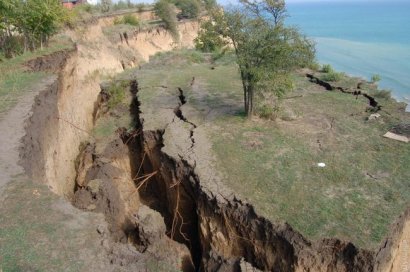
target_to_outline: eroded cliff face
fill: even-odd
[[[98,96],[100,92],[100,77],[117,73],[123,71],[125,62],[132,66],[138,65],[137,60],[133,59],[126,60],[118,51],[125,46],[139,54],[144,55],[144,60],[148,60],[150,56],[158,52],[170,50],[177,46],[172,44],[171,35],[164,30],[161,36],[151,30],[141,31],[138,39],[134,39],[125,45],[121,43],[113,44],[105,36],[102,29],[111,24],[115,17],[99,19],[88,27],[79,32],[71,31],[67,33],[77,43],[75,49],[60,52],[31,61],[27,66],[36,71],[52,71],[58,73],[58,78],[52,86],[38,96],[32,110],[33,114],[26,123],[27,136],[23,139],[24,145],[21,154],[22,164],[27,172],[37,181],[48,184],[55,193],[69,197],[73,195],[75,184],[74,180],[76,175],[75,162],[81,142],[89,139],[91,130],[94,124],[93,115],[98,107]],[[194,36],[198,28],[198,22],[188,22],[180,25],[182,41],[179,46],[192,47]],[[190,31],[184,30],[188,24]],[[137,34],[130,33],[130,38]]]
[[[21,161],[27,173],[37,181],[48,184],[51,189],[56,193],[61,195],[70,196],[74,189],[74,184],[73,177],[75,174],[73,159],[77,156],[79,143],[88,137],[88,130],[90,127],[90,110],[94,106],[88,102],[93,100],[93,93],[85,92],[84,94],[77,81],[76,73],[78,56],[76,48],[69,51],[57,53],[64,55],[64,58],[59,58],[59,63],[55,65],[60,71],[56,80],[48,89],[42,92],[37,96],[32,110],[33,114],[28,120],[26,124],[26,135],[23,140],[23,146],[21,154]]]

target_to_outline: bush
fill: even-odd
[[[342,75],[343,74],[339,73],[333,71],[331,71],[327,73],[322,75],[321,78],[321,80],[326,81],[337,81],[341,80],[342,76]]]
[[[124,15],[122,19],[123,20],[123,24],[126,24],[134,26],[139,26],[140,23],[137,17],[131,14],[127,14],[129,15]]]
[[[371,80],[372,83],[375,83],[380,81],[381,80],[381,76],[377,74],[373,74],[375,75],[372,75]]]
[[[198,35],[195,39],[194,41],[195,45],[195,48],[199,50],[205,52],[209,52],[218,51],[227,44],[226,43],[226,42],[217,31],[214,30],[214,26],[212,22],[212,21],[209,20],[202,23]]]
[[[137,8],[138,12],[141,12],[145,10],[147,6],[145,3],[139,3],[134,6]]]
[[[3,43],[3,47],[1,50],[6,58],[12,58],[18,55],[20,55],[24,53],[24,38],[20,36],[10,36],[12,37],[7,37],[5,38]]]
[[[194,51],[190,51],[187,53],[187,57],[189,60],[190,61],[194,63],[203,63],[205,60],[204,56],[200,52]]]
[[[108,103],[109,110],[110,109],[112,109],[123,101],[125,97],[125,90],[123,85],[121,84],[112,84],[107,90],[110,96]]]
[[[182,19],[186,18],[188,19],[193,18],[197,18],[199,14],[200,10],[200,3],[196,0],[176,0],[175,3],[176,7],[177,7],[182,11],[178,14],[178,18]]]
[[[154,6],[154,11],[156,15],[157,16],[162,20],[165,25],[165,28],[170,32],[174,39],[175,40],[179,40],[179,34],[177,26],[176,9],[175,5],[174,5],[170,3],[166,0],[159,0]]]
[[[116,3],[112,5],[112,8],[114,11],[119,10],[124,10],[130,7],[128,5],[125,1],[119,0],[121,1],[119,1]]]
[[[390,99],[391,97],[391,91],[389,90],[376,90],[374,94],[372,95],[376,98],[383,99]]]
[[[313,62],[309,64],[308,68],[309,68],[314,71],[320,71],[321,66],[320,65],[320,64],[314,61]]]
[[[321,72],[328,73],[330,73],[334,71],[331,65],[329,64],[324,64],[322,67]]]
[[[121,17],[116,17],[113,22],[114,25],[125,24],[133,26],[139,26],[140,24],[140,23],[139,19],[135,16],[131,14],[127,14],[129,15],[124,15],[124,16],[120,18]]]
[[[275,120],[278,116],[280,109],[278,106],[274,106],[266,104],[264,104],[259,107],[258,108],[258,112],[257,112],[259,116],[260,117],[264,119]]]

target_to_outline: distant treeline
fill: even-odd
[[[33,50],[48,43],[49,39],[68,18],[69,14],[62,6],[60,0],[0,0],[0,49],[7,59],[29,50]]]
[[[129,1],[121,1],[114,3],[110,0],[101,0],[98,5],[82,4],[77,6],[72,10],[68,10],[62,6],[61,0],[0,0],[0,54],[7,58],[11,58],[27,51],[32,51],[47,45],[50,37],[58,31],[62,25],[74,26],[84,13],[96,14],[120,10],[133,9],[137,9],[140,11],[146,10],[149,6],[145,4],[134,4]]]

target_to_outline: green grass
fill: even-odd
[[[349,110],[358,110],[364,106],[337,93],[327,93],[309,97],[302,102],[306,105],[301,114],[324,114],[313,109],[319,102],[321,107],[329,110],[327,118],[335,118],[336,135],[305,134],[303,125],[298,129],[289,131],[270,122],[256,123],[240,117],[228,117],[217,122],[219,130],[215,131],[212,138],[214,142],[214,150],[220,158],[221,168],[229,175],[228,183],[238,193],[249,198],[261,213],[274,220],[284,220],[308,237],[314,239],[336,236],[353,242],[361,246],[370,247],[377,246],[382,239],[391,223],[406,207],[410,201],[410,172],[407,166],[410,162],[410,148],[400,143],[389,141],[381,137],[382,130],[372,125],[365,124],[363,120],[342,115],[347,119],[338,118],[339,114],[347,109],[341,105],[354,104]],[[389,178],[374,180],[366,177],[366,173],[374,174],[380,172],[389,173]],[[323,152],[313,146],[318,138],[323,142]],[[325,162],[328,166],[323,169],[316,167],[317,162]],[[257,148],[248,147],[256,139],[260,142]]]
[[[50,42],[50,46],[46,48],[32,52],[28,52],[24,54],[11,59],[3,59],[0,63],[0,116],[6,112],[16,104],[20,96],[30,87],[34,85],[47,75],[43,72],[33,72],[27,71],[27,68],[23,65],[29,60],[61,50],[69,48],[74,45],[64,37],[57,37]]]
[[[28,180],[16,179],[9,184],[3,193],[6,197],[1,201],[0,210],[0,270],[5,272],[16,271],[61,271],[62,267],[66,271],[79,271],[84,268],[84,262],[78,257],[79,249],[87,243],[88,239],[98,239],[98,235],[94,229],[90,230],[83,230],[70,226],[71,222],[74,220],[71,214],[59,211],[55,206],[58,202],[58,197],[49,191],[47,186],[35,184]],[[94,248],[96,255],[97,248]]]
[[[304,94],[297,98],[284,100],[280,106],[296,113],[297,119],[293,121],[248,120],[242,113],[242,90],[237,67],[232,61],[212,63],[205,62],[193,63],[181,51],[156,56],[140,70],[134,72],[142,88],[139,94],[143,110],[147,114],[151,106],[154,118],[159,96],[176,95],[176,87],[185,88],[188,104],[205,116],[210,109],[215,111],[232,107],[234,112],[215,114],[212,120],[208,120],[210,127],[208,131],[218,162],[217,169],[226,175],[224,181],[242,198],[247,198],[261,215],[275,221],[287,221],[297,230],[310,239],[337,237],[367,248],[376,248],[393,222],[410,203],[410,149],[408,145],[383,138],[383,134],[395,123],[410,119],[409,115],[399,111],[399,104],[390,99],[383,100],[383,105],[389,113],[381,112],[381,120],[368,123],[367,100],[338,92],[327,92],[300,75],[294,75],[295,93],[288,95]],[[350,78],[343,75],[338,84],[345,86],[356,86],[360,79]],[[193,75],[200,89],[200,95],[192,93],[189,84]],[[319,162],[327,163],[325,168],[316,167]],[[159,85],[167,85],[167,89],[155,88]]]

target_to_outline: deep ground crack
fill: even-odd
[[[360,95],[364,97],[369,100],[369,105],[376,111],[374,112],[380,111],[382,107],[375,99],[375,98],[367,94],[360,90],[361,89],[352,91],[348,88],[337,86],[332,85],[328,82],[324,81],[320,79],[314,75],[309,73],[305,75],[308,77],[310,81],[319,85],[323,87],[327,90],[330,91],[337,90],[343,93],[349,94],[353,95],[357,97]],[[360,87],[360,85],[357,86]]]
[[[194,123],[188,120],[183,114],[181,108],[187,102],[185,97],[184,92],[179,86],[178,88],[179,94],[178,98],[180,102],[176,108],[174,109],[174,113],[179,119],[188,124],[191,125],[190,134],[189,138],[190,136],[191,144],[190,149],[194,149],[193,148],[195,144],[194,133],[194,131],[197,127],[198,126]]]

